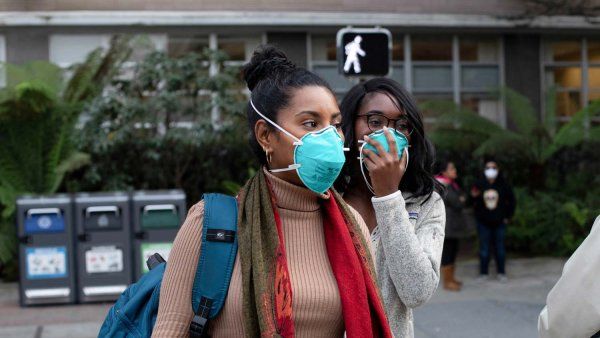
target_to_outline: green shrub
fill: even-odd
[[[91,99],[100,93],[106,84],[117,72],[120,66],[129,56],[128,37],[114,37],[111,42],[111,46],[106,53],[99,50],[92,52],[84,63],[73,68],[73,74],[66,80],[62,68],[44,61],[38,61],[22,65],[6,65],[7,86],[0,90],[0,276],[4,279],[12,280],[16,277],[17,265],[16,253],[17,245],[15,230],[15,205],[17,196],[25,193],[42,194],[50,194],[56,192],[66,174],[86,164],[89,159],[88,155],[78,151],[74,143],[74,132],[81,108]]]
[[[189,54],[174,59],[161,52],[150,53],[136,68],[131,79],[124,80],[89,105],[85,113],[86,121],[78,137],[80,150],[91,155],[90,165],[70,176],[64,185],[67,191],[101,191],[112,190],[181,188],[187,193],[189,205],[199,200],[203,192],[233,192],[234,187],[241,185],[248,178],[249,168],[258,167],[248,144],[248,131],[244,111],[246,99],[237,76],[238,68],[224,68],[225,54],[207,49],[200,54]],[[208,63],[215,63],[222,69],[218,75],[209,75]],[[188,123],[181,127],[181,121]],[[215,115],[215,106],[219,113]]]
[[[507,130],[463,107],[457,106],[451,102],[432,101],[423,103],[420,108],[433,111],[438,117],[430,134],[440,157],[445,157],[455,162],[463,185],[467,189],[481,173],[483,155],[494,155],[507,179],[516,189],[517,208],[513,221],[507,229],[507,246],[509,250],[524,254],[567,255],[573,252],[587,235],[594,220],[600,213],[600,126],[586,127],[586,119],[600,116],[600,101],[593,102],[584,109],[576,113],[569,122],[558,128],[553,110],[553,100],[548,101],[545,121],[541,122],[537,119],[538,114],[526,97],[506,88],[500,91],[506,99],[507,110],[512,128]]]

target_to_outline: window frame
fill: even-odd
[[[541,82],[542,112],[543,119],[547,119],[546,112],[546,103],[548,99],[549,90],[551,87],[547,80],[546,72],[555,68],[566,67],[578,67],[581,71],[581,80],[580,87],[567,87],[555,88],[556,93],[565,93],[578,92],[580,96],[579,101],[580,109],[584,109],[589,106],[590,93],[600,93],[600,87],[589,87],[589,72],[590,68],[600,67],[600,61],[593,62],[589,62],[588,57],[588,40],[591,38],[586,36],[580,37],[562,37],[558,38],[545,36],[540,45],[540,72]],[[547,60],[546,56],[551,52],[550,44],[562,40],[569,40],[578,41],[581,55],[580,61],[559,61]],[[555,112],[557,122],[565,123],[571,121],[571,116],[565,116]],[[589,130],[591,120],[596,123],[600,122],[600,118],[591,119],[586,116],[584,123],[586,130]]]

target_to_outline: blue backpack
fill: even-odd
[[[206,336],[209,320],[216,317],[222,308],[226,297],[237,252],[237,202],[234,197],[218,194],[204,194],[204,212],[201,251],[194,282],[191,300],[195,315],[190,325],[190,334],[191,338]],[[159,254],[155,254],[146,261],[150,270],[138,281],[127,288],[109,311],[99,332],[99,337],[150,337],[157,317],[161,284],[166,265],[165,261]]]

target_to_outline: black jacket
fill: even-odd
[[[446,219],[445,234],[446,238],[456,238],[464,236],[467,231],[467,223],[466,216],[463,212],[463,209],[466,203],[460,200],[461,196],[467,197],[459,186],[456,187],[450,184],[445,186],[446,190],[443,198],[446,210]]]
[[[516,203],[513,190],[500,174],[494,182],[490,183],[487,179],[483,178],[476,182],[475,186],[480,192],[479,196],[473,199],[473,204],[475,216],[478,222],[490,226],[497,226],[503,223],[504,219],[511,219],[515,211]]]

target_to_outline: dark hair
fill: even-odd
[[[355,138],[355,125],[359,109],[366,95],[372,93],[381,93],[387,95],[397,107],[401,111],[405,113],[413,130],[411,136],[409,153],[410,152],[408,167],[399,187],[402,191],[410,191],[414,197],[427,196],[427,200],[435,189],[440,193],[444,190],[440,183],[435,180],[432,173],[435,156],[435,151],[431,142],[426,138],[421,115],[413,98],[400,84],[391,79],[378,77],[356,85],[347,93],[342,102],[340,107],[342,114],[342,126],[347,144],[350,149],[346,154],[346,163],[342,173],[336,182],[336,188],[340,191],[345,191],[353,184],[352,179],[358,177],[358,173],[353,172],[355,166],[350,164],[359,156]]]
[[[249,63],[245,64],[242,70],[243,77],[251,93],[252,102],[261,113],[273,121],[278,122],[277,116],[278,112],[289,104],[292,90],[308,86],[319,86],[331,90],[328,84],[317,75],[303,68],[297,67],[286,55],[283,51],[273,45],[261,45],[255,50]],[[248,101],[247,114],[250,132],[249,142],[251,147],[261,164],[266,165],[268,160],[256,138],[254,128],[257,122],[263,118],[257,114]]]
[[[449,164],[451,163],[455,164],[455,162],[446,157],[444,157],[436,159],[435,164],[435,169],[434,174],[440,174],[446,171],[448,167]]]
[[[495,156],[491,155],[485,155],[483,158],[483,165],[485,166],[487,163],[492,162],[496,163],[496,165],[500,166]]]

